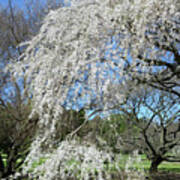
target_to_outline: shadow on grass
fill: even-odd
[[[146,179],[153,180],[180,180],[180,173],[176,173],[168,172],[161,171],[161,172],[156,173],[149,176],[150,177]]]

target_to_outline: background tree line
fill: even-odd
[[[24,8],[17,7],[14,0],[8,0],[8,5],[4,7],[5,6],[0,5],[0,177],[3,178],[15,173],[16,170],[20,168],[23,163],[25,158],[28,153],[30,145],[34,136],[35,136],[37,122],[38,120],[38,116],[36,116],[29,118],[31,112],[32,102],[31,98],[32,94],[28,94],[26,86],[28,82],[27,82],[25,76],[19,79],[15,79],[11,77],[10,73],[6,71],[6,66],[12,62],[14,58],[18,58],[24,51],[27,47],[20,48],[18,47],[20,43],[29,40],[38,33],[40,27],[43,21],[44,16],[51,10],[62,6],[62,2],[54,0],[48,0],[43,2],[39,0],[24,1]]]

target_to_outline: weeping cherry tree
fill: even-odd
[[[41,177],[47,179],[52,179],[56,177],[65,179],[67,174],[62,169],[66,167],[61,160],[57,161],[57,157],[61,154],[66,145],[69,152],[74,143],[70,144],[63,143],[53,152],[53,156],[49,156],[51,147],[53,142],[53,137],[56,133],[56,127],[58,122],[63,118],[64,104],[68,98],[70,99],[66,105],[70,106],[80,98],[84,103],[84,107],[88,109],[92,108],[104,111],[108,110],[117,103],[124,103],[128,95],[132,89],[138,89],[138,84],[145,84],[175,94],[180,97],[179,91],[180,37],[180,4],[179,0],[104,0],[73,0],[63,7],[50,12],[46,17],[38,34],[29,41],[22,44],[28,46],[25,52],[19,57],[17,62],[10,67],[11,71],[14,76],[25,76],[29,82],[28,90],[33,94],[33,98],[35,102],[31,116],[38,113],[40,119],[38,124],[39,132],[31,148],[31,152],[27,158],[27,166],[23,169],[31,168],[33,162],[45,154],[48,156],[48,164],[41,167],[41,172],[35,171]],[[93,157],[95,162],[94,165],[100,171],[104,169],[101,164],[105,156],[92,149],[87,150],[90,154],[89,157]],[[81,178],[88,177],[83,169],[89,160],[87,155],[81,166]],[[84,148],[70,152],[86,151]],[[98,173],[99,178],[103,179],[103,173]],[[113,86],[119,85],[118,92]],[[66,153],[63,158],[70,155]],[[97,159],[102,157],[102,161]],[[44,144],[46,149],[42,148]]]

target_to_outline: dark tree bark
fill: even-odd
[[[162,163],[163,159],[160,157],[156,157],[151,161],[151,165],[149,171],[150,173],[154,173],[158,172],[158,166]]]
[[[0,157],[0,179],[2,174],[3,174],[4,170],[4,165],[3,160],[1,154]]]

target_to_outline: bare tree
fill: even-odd
[[[8,99],[4,99],[0,97],[0,154],[0,172],[1,178],[5,178],[12,174],[16,172],[17,169],[21,167],[24,162],[26,155],[28,154],[30,145],[32,140],[35,136],[36,129],[36,125],[38,121],[38,116],[34,115],[33,117],[29,118],[31,111],[32,101],[29,97],[26,90],[27,90],[25,86],[26,82],[24,80],[24,86],[22,91],[21,86],[15,81],[13,81],[13,86],[11,86],[11,90],[8,90]]]
[[[62,6],[62,2],[60,0],[56,1],[55,0],[51,1],[46,0],[43,4],[40,0],[33,1],[35,0],[27,1],[25,0],[25,7],[23,10],[18,7],[14,5],[12,0],[8,0],[8,4],[7,7],[2,7],[4,6],[0,5],[0,88],[1,86],[0,94],[3,90],[2,89],[6,84],[7,86],[7,81],[10,80],[10,74],[4,71],[4,69],[9,62],[13,59],[17,59],[24,51],[27,48],[24,46],[19,48],[19,44],[25,41],[29,40],[35,35],[38,33],[40,27],[44,17],[51,9],[55,9],[61,6]]]
[[[172,151],[172,149],[180,145],[180,115],[179,100],[174,96],[168,93],[152,90],[151,92],[147,90],[144,90],[139,93],[130,96],[128,100],[126,105],[122,106],[120,109],[126,114],[133,126],[136,126],[138,129],[138,133],[132,137],[126,137],[124,142],[129,143],[134,145],[145,153],[147,157],[151,162],[150,172],[156,172],[160,163],[164,161],[173,162],[180,162],[180,157],[177,157],[177,155],[172,155],[168,154]]]
[[[13,5],[12,0],[8,0],[8,5],[6,8],[0,7],[0,36],[1,34],[0,43],[0,55],[4,62],[13,58],[16,56],[18,57],[23,51],[25,49],[21,48],[17,48],[20,43],[30,39],[38,32],[41,25],[43,19],[46,14],[52,9],[58,8],[58,7],[62,6],[62,2],[53,0],[54,1],[46,1],[43,3],[38,0],[25,1],[25,9],[23,10]]]

